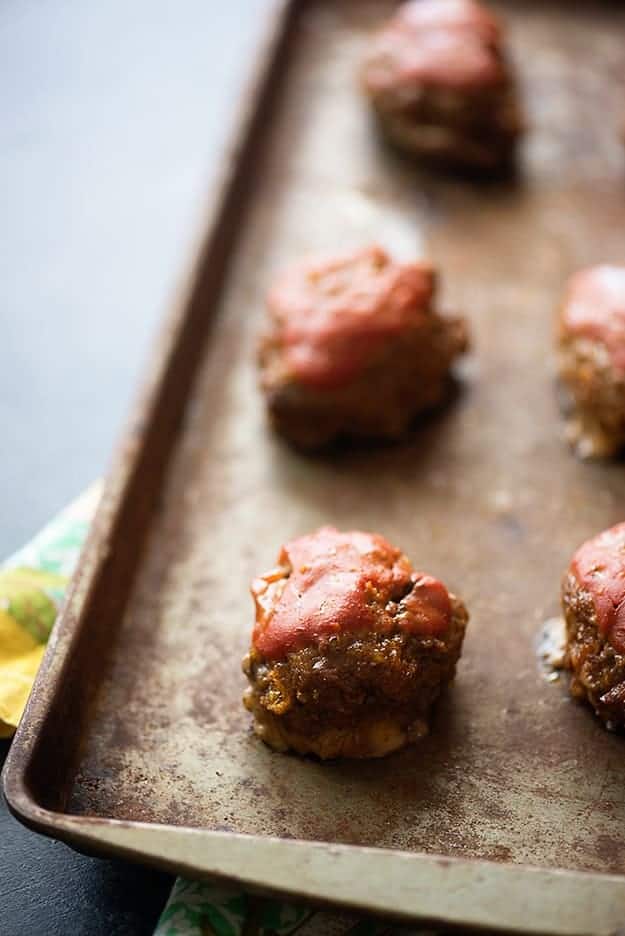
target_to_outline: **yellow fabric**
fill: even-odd
[[[6,611],[0,610],[0,737],[8,737],[12,735],[27,701],[33,681],[45,650],[45,645],[37,642],[32,636],[20,627]]]
[[[20,719],[66,590],[68,579],[74,568],[100,496],[101,485],[98,481],[56,517],[26,545],[0,567],[0,737],[11,737]]]
[[[17,569],[0,570],[0,737],[8,737],[14,732],[26,703],[35,676],[45,650],[46,643],[57,613],[57,597],[61,596],[66,584],[66,577],[39,570]]]

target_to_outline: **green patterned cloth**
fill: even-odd
[[[254,897],[219,885],[186,881],[178,878],[153,936],[292,936],[388,936],[399,936],[401,930],[390,924],[375,920],[360,919],[343,914],[311,909],[303,905],[291,904],[275,899]],[[401,929],[402,936],[437,936],[431,931]]]
[[[354,936],[382,936],[391,932],[386,924],[356,920],[279,901],[254,897],[219,885],[191,882],[178,879],[156,929],[155,936],[239,936],[321,936],[338,936],[342,934]]]
[[[57,517],[24,548],[17,553],[0,568],[0,736],[10,736],[16,727],[66,588],[67,582],[75,566],[99,498],[100,486],[96,484]],[[398,928],[378,921],[357,919],[343,914],[312,910],[304,906],[271,899],[255,897],[220,885],[194,882],[178,879],[156,928],[155,936],[338,936],[392,936]],[[435,936],[414,929],[410,936]]]
[[[68,578],[74,567],[99,497],[99,485],[94,485],[40,533],[25,547],[4,563],[0,571],[0,737],[9,737],[13,734],[25,705],[68,582]]]

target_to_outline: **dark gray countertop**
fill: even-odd
[[[267,0],[187,0],[174,4],[162,0],[108,1],[86,0],[7,0],[0,9],[0,91],[3,119],[0,125],[0,176],[3,182],[0,264],[0,428],[2,433],[0,557],[16,548],[93,479],[104,472],[158,324],[182,270],[201,221],[212,172],[233,110]],[[168,876],[118,862],[90,859],[25,830],[9,816],[3,803],[0,807],[0,933],[4,936],[125,936],[150,933],[170,888]],[[0,742],[0,764],[9,745]]]

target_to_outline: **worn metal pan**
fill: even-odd
[[[517,180],[483,186],[425,175],[388,153],[375,139],[353,77],[368,33],[391,5],[371,0],[312,0],[273,4],[256,79],[213,200],[205,241],[160,345],[146,389],[115,465],[69,597],[5,768],[5,792],[13,812],[28,825],[88,851],[120,854],[187,874],[235,880],[247,887],[451,926],[488,927],[508,932],[607,935],[625,925],[625,755],[622,738],[605,732],[587,711],[569,700],[564,684],[549,684],[536,661],[534,641],[543,621],[557,612],[558,579],[574,547],[588,535],[624,517],[625,475],[621,464],[581,464],[563,445],[551,374],[552,311],[563,279],[577,266],[605,259],[625,263],[625,172],[616,126],[625,70],[625,8],[590,1],[558,6],[526,1],[506,6],[532,127]],[[419,746],[379,762],[322,764],[272,753],[253,736],[240,701],[243,686],[239,665],[252,623],[247,581],[271,563],[280,542],[324,522],[379,530],[464,597],[473,615],[456,684],[439,706],[431,735]],[[427,250],[444,271],[445,305],[470,316],[476,347],[455,403],[400,446],[339,451],[319,459],[295,454],[268,433],[255,382],[253,351],[266,288],[275,270],[302,253],[373,240],[407,256]]]

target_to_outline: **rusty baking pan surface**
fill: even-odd
[[[427,175],[390,153],[376,139],[354,75],[370,32],[392,6],[384,1],[311,0],[302,5],[274,4],[257,78],[213,204],[206,240],[160,346],[141,406],[122,447],[72,591],[8,761],[4,784],[11,807],[27,824],[88,850],[124,854],[190,874],[239,880],[247,886],[400,917],[526,933],[609,934],[625,924],[625,755],[622,737],[604,731],[589,711],[569,700],[564,679],[550,684],[538,665],[534,642],[543,622],[558,613],[559,578],[577,544],[624,516],[625,474],[622,464],[579,462],[564,445],[552,376],[552,314],[564,277],[580,266],[604,260],[625,264],[625,159],[617,134],[625,64],[625,8],[613,3],[503,3],[531,124],[518,179],[487,185]],[[280,543],[325,522],[379,531],[464,598],[472,616],[456,683],[438,706],[431,734],[422,744],[381,761],[322,763],[273,753],[254,737],[240,699],[245,684],[239,667],[253,621],[248,581],[272,564]],[[398,446],[346,449],[321,457],[299,456],[268,432],[255,380],[254,351],[266,289],[276,271],[305,252],[327,251],[377,240],[402,257],[428,253],[442,269],[444,307],[469,316],[475,343],[454,402]]]

